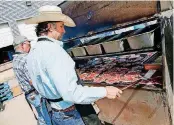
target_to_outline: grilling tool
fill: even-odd
[[[143,80],[147,80],[151,78],[152,76],[156,71],[157,70],[147,70],[149,71],[145,74],[146,75],[135,82],[129,85],[124,87],[121,89],[122,91],[126,90],[126,89],[131,87],[136,84],[137,84]]]

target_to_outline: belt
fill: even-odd
[[[38,92],[34,89],[32,89],[30,90],[26,92],[25,91],[25,95],[27,95],[33,92],[37,92],[36,93]]]
[[[54,108],[51,109],[56,112],[61,112],[59,111],[63,112],[67,112],[71,111],[75,109],[75,108],[74,104],[73,106],[71,106],[68,108],[59,110]]]
[[[64,100],[62,98],[56,99],[50,99],[46,98],[47,101],[50,102],[59,102]]]

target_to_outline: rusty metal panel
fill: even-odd
[[[76,37],[83,36],[92,31],[95,32],[103,31],[109,28],[112,28],[118,25],[125,23],[130,23],[136,20],[145,20],[150,17],[157,13],[157,1],[67,1],[60,5],[62,9],[63,13],[67,14],[69,16],[75,21],[76,25],[76,27],[72,28],[67,28],[66,26],[66,33],[64,36],[63,40],[64,40]]]
[[[114,120],[115,116],[116,118],[114,125],[171,125],[170,116],[166,99],[166,93],[165,93],[161,91],[153,91],[141,90],[129,89],[125,91],[124,91],[122,96],[118,99],[112,100],[107,99],[103,99],[98,101],[97,104],[100,110],[99,117],[100,119],[105,121],[109,123],[110,123]]]
[[[129,21],[133,21],[144,17],[148,17],[153,15],[153,14],[157,13],[157,1],[68,1],[70,2],[66,2],[60,6],[65,14],[69,15],[70,17],[74,19],[77,25],[83,25],[87,23],[90,24],[97,24],[101,23],[112,22],[116,24],[121,23],[123,23]]]

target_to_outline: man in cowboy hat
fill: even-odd
[[[14,40],[13,45],[15,49],[15,53],[13,56],[13,69],[17,79],[23,91],[24,91],[26,100],[31,108],[32,109],[31,105],[33,105],[35,108],[37,112],[38,116],[38,121],[39,125],[51,125],[51,120],[49,114],[47,110],[47,108],[45,102],[44,104],[45,100],[41,99],[41,97],[36,91],[32,85],[31,79],[29,74],[28,71],[26,63],[26,58],[29,52],[31,47],[30,42],[30,40],[26,38],[28,37],[22,36],[17,36]],[[36,116],[35,117],[37,120]]]
[[[54,6],[44,6],[39,9],[39,14],[36,16],[27,20],[26,23],[31,24],[38,24],[36,28],[36,33],[39,37],[37,42],[34,48],[29,54],[27,60],[28,67],[31,78],[34,86],[39,93],[50,101],[52,109],[52,117],[53,123],[57,124],[68,125],[82,125],[84,124],[79,114],[75,108],[73,103],[80,104],[89,104],[105,97],[110,99],[114,99],[121,96],[122,91],[115,87],[86,87],[77,84],[78,79],[75,70],[75,63],[62,47],[59,40],[60,40],[65,32],[64,26],[74,27],[75,25],[74,21],[66,15],[62,14],[61,8]]]

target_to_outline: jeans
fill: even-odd
[[[67,112],[60,111],[58,112],[52,110],[52,119],[53,125],[85,125],[82,120],[82,119],[80,115],[75,108],[74,110]]]
[[[26,94],[26,99],[30,104],[34,106],[37,112],[38,116],[38,121],[39,125],[52,125],[50,116],[48,110],[47,111],[46,100],[42,98],[41,97],[41,96],[34,92],[31,93],[27,95]]]

